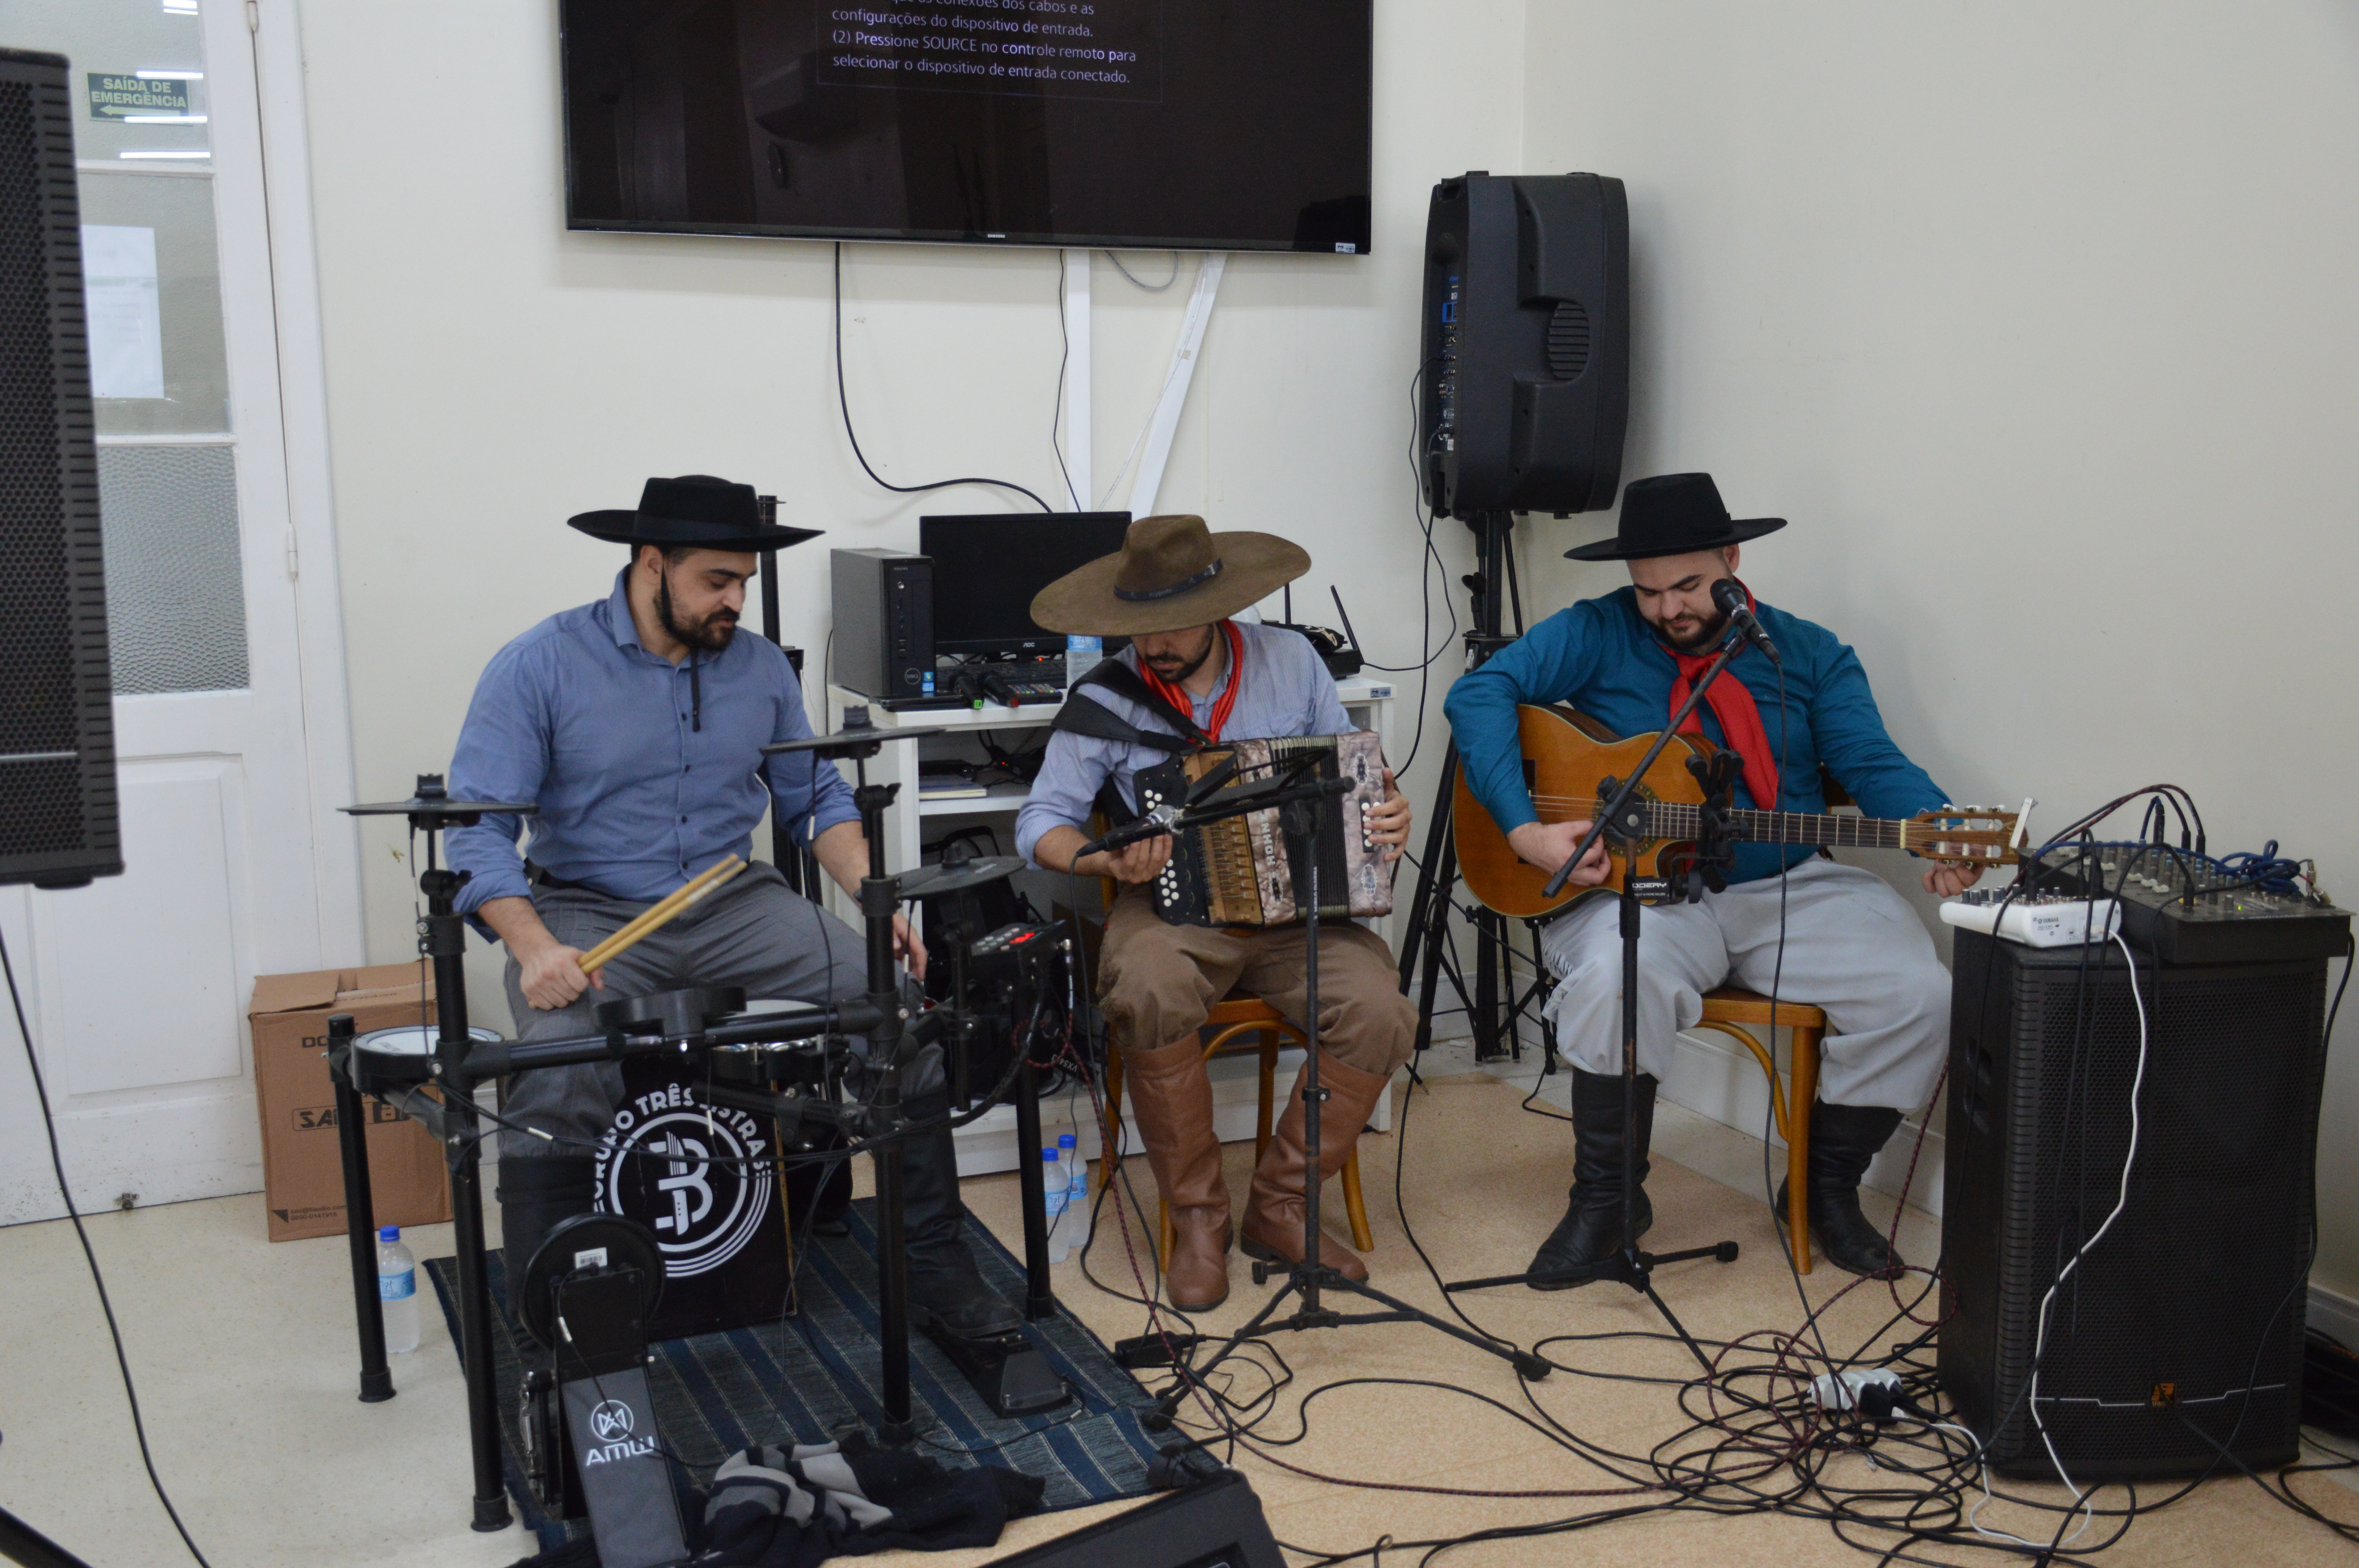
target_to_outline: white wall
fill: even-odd
[[[1964,798],[2043,797],[2046,821],[2161,776],[2195,789],[2223,848],[2277,838],[2343,888],[2359,837],[2335,811],[2350,761],[2347,642],[2331,606],[2351,570],[2359,308],[2348,278],[2359,200],[2346,164],[2359,124],[2359,20],[2326,0],[2261,4],[1658,5],[1378,0],[1375,256],[1233,259],[1161,503],[1305,543],[1383,663],[1414,657],[1419,578],[1405,447],[1420,235],[1430,183],[1462,169],[1599,169],[1630,183],[1637,360],[1626,475],[1709,467],[1735,507],[1796,520],[1748,557],[1747,576],[1773,600],[1832,625],[1861,648],[1900,741]],[[647,474],[704,470],[754,481],[829,537],[782,557],[788,633],[816,651],[825,639],[824,548],[913,542],[920,511],[1024,504],[983,491],[898,499],[860,477],[836,424],[828,338],[826,246],[563,232],[553,5],[305,4],[303,12],[357,766],[364,796],[444,764],[476,672],[496,645],[542,615],[603,592],[618,556],[563,529],[571,511],[627,503]],[[1058,356],[1052,254],[873,246],[848,249],[846,353],[864,441],[892,479],[984,471],[1055,492],[1046,430]],[[1160,382],[1193,259],[1169,294],[1143,295],[1097,263],[1095,471],[1109,483]],[[2359,1293],[2357,1069],[2335,1064],[2321,1147],[2322,1281]],[[1585,518],[1521,531],[1534,612],[1620,579],[1555,557],[1606,524]],[[367,839],[371,958],[407,951],[409,881],[386,827]],[[1443,527],[1455,599],[1465,531]],[[1410,785],[1430,802],[1432,744]]]
[[[1738,514],[1784,514],[1793,526],[1747,551],[1745,576],[1769,600],[1832,626],[1860,649],[1896,738],[1961,799],[2039,798],[2049,827],[2129,788],[2167,778],[2195,792],[2217,849],[2281,846],[2318,860],[2329,891],[2359,903],[2359,830],[2350,820],[2354,643],[2339,601],[2359,575],[2359,297],[2351,265],[2359,250],[2359,14],[2332,0],[1927,4],[1549,4],[1530,7],[1524,168],[1611,172],[1629,183],[1636,360],[1626,476],[1708,468]],[[2332,1065],[2321,1147],[2321,1284],[2359,1293],[2359,1068],[2347,1044]],[[1533,552],[1547,603],[1615,587],[1619,568],[1575,568],[1554,552],[1603,530],[1585,521],[1549,524]]]
[[[478,671],[499,644],[551,611],[603,594],[623,555],[563,527],[572,512],[632,503],[648,474],[713,471],[779,494],[786,519],[829,533],[781,559],[785,626],[816,658],[827,633],[825,550],[832,546],[914,546],[919,513],[1026,507],[1022,499],[980,489],[897,498],[859,474],[838,424],[829,344],[829,246],[810,243],[575,234],[563,232],[555,5],[491,5],[451,0],[392,6],[308,0],[302,5],[339,531],[361,795],[404,794],[414,773],[444,766]],[[1514,165],[1521,135],[1522,0],[1378,0],[1375,255],[1364,259],[1242,255],[1231,261],[1159,501],[1164,510],[1202,510],[1215,525],[1282,532],[1311,551],[1310,607],[1338,582],[1374,657],[1397,665],[1416,658],[1419,550],[1405,452],[1426,191],[1443,174]],[[853,245],[846,248],[846,368],[864,449],[895,481],[983,472],[1062,495],[1048,435],[1059,354],[1055,252]],[[1096,474],[1108,485],[1159,389],[1196,263],[1188,257],[1178,287],[1146,295],[1095,263]],[[410,894],[397,827],[364,830],[371,957],[395,959],[408,951]],[[1444,669],[1415,789],[1428,799]],[[1148,282],[1166,276],[1167,256],[1126,258]],[[496,1014],[496,986],[476,985],[479,1010]]]

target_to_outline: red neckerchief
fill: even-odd
[[[1718,719],[1728,743],[1742,757],[1745,784],[1759,809],[1775,810],[1779,782],[1774,757],[1753,694],[1733,673],[1724,673],[1706,691],[1705,703]],[[1711,664],[1713,654],[1685,654],[1657,638],[1658,643],[1673,660],[1678,671],[1669,693],[1669,712],[1675,712],[1690,694],[1690,683]],[[1701,712],[1690,714],[1681,732],[1702,734]],[[1739,582],[1749,606],[1758,609],[1749,589]]]
[[[1229,657],[1226,686],[1215,701],[1204,732],[1208,741],[1218,742],[1234,705],[1242,681],[1243,639],[1234,623],[1224,618],[1218,625],[1226,637]],[[1193,700],[1181,687],[1165,680],[1142,660],[1136,669],[1149,687],[1182,714],[1193,714]]]

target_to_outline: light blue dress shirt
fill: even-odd
[[[850,788],[832,763],[817,763],[807,752],[764,758],[760,746],[811,735],[799,684],[782,649],[742,627],[725,650],[673,663],[641,647],[620,573],[609,598],[553,615],[504,647],[485,666],[457,743],[448,787],[458,797],[536,803],[526,849],[532,862],[556,876],[628,901],[655,901],[728,853],[750,858],[752,831],[771,806],[805,843],[840,822],[858,820]],[[495,897],[529,896],[515,816],[492,816],[445,835],[449,864],[472,874],[456,900],[463,914]]]
[[[1221,738],[1229,740],[1338,734],[1353,730],[1333,678],[1310,643],[1297,633],[1241,621],[1244,679]],[[1060,824],[1086,829],[1093,802],[1110,774],[1125,804],[1136,811],[1135,774],[1171,760],[1169,753],[1156,749],[1059,731],[1048,742],[1043,765],[1016,819],[1017,851],[1029,860],[1043,835]],[[1090,687],[1086,695],[1139,730],[1172,734],[1171,727],[1139,705],[1099,687]],[[1191,699],[1191,715],[1200,729],[1208,725],[1220,696],[1239,676],[1232,667],[1206,696]],[[1114,656],[1136,669],[1135,647]]]

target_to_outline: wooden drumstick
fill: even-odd
[[[580,959],[579,966],[585,974],[592,973],[718,889],[745,869],[745,862],[733,854],[701,873],[610,935]]]

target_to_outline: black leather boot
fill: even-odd
[[[1022,1312],[986,1285],[960,1233],[965,1212],[960,1199],[952,1132],[945,1126],[904,1141],[902,1161],[907,1281],[913,1316],[922,1323],[929,1320],[960,1338],[988,1338],[1021,1330]],[[903,1111],[911,1121],[939,1120],[949,1113],[946,1088],[907,1098]]]
[[[1622,1196],[1624,1128],[1624,1082],[1620,1076],[1593,1074],[1575,1067],[1571,1100],[1575,1141],[1575,1176],[1566,1213],[1532,1259],[1527,1269],[1533,1273],[1572,1274],[1614,1254],[1624,1246]],[[1641,1074],[1635,1078],[1636,1098],[1631,1174],[1637,1184],[1632,1202],[1633,1240],[1651,1227],[1652,1210],[1644,1190],[1658,1080]],[[1562,1290],[1592,1282],[1584,1277],[1535,1284],[1534,1290]]]
[[[511,1288],[523,1279],[525,1268],[550,1229],[562,1219],[595,1207],[595,1160],[587,1155],[560,1155],[544,1157],[506,1158],[499,1162],[496,1197],[501,1208],[505,1271]]]
[[[1882,1231],[1865,1217],[1858,1201],[1858,1184],[1873,1159],[1900,1123],[1902,1112],[1891,1108],[1841,1105],[1820,1100],[1811,1107],[1808,1163],[1807,1217],[1811,1240],[1830,1261],[1852,1273],[1874,1277],[1897,1271],[1903,1264]],[[1788,1228],[1788,1184],[1781,1182],[1775,1204],[1781,1234]]]

